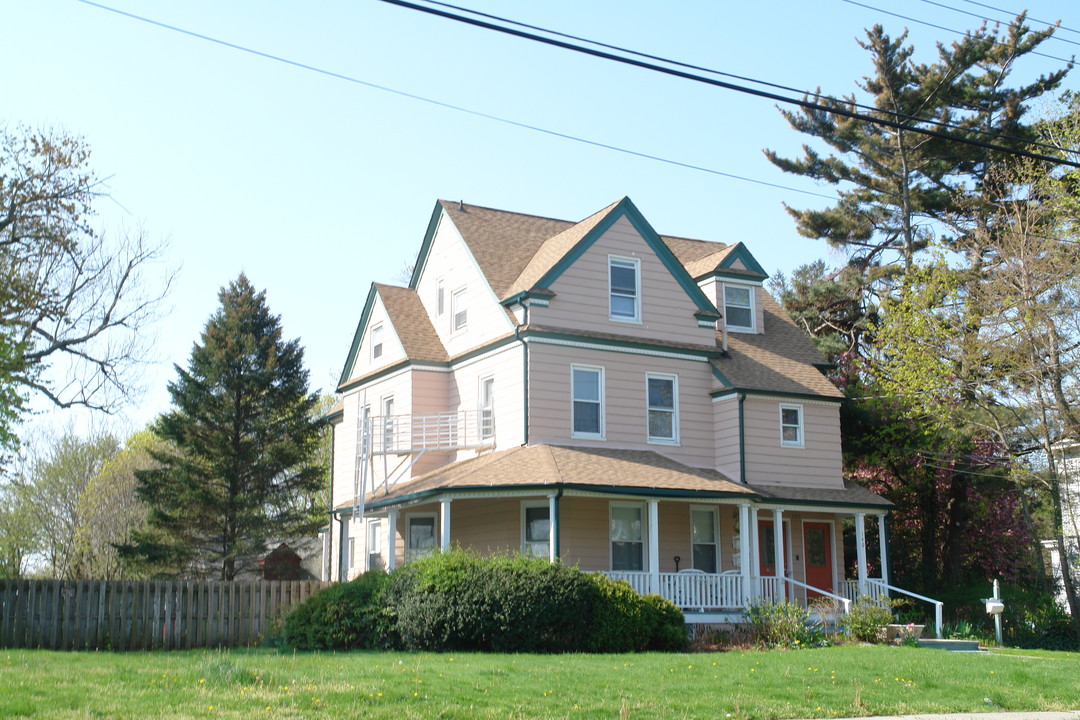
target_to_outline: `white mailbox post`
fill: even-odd
[[[996,640],[999,646],[1003,644],[1002,623],[1002,613],[1004,608],[1004,604],[1000,597],[1000,586],[998,580],[993,580],[993,597],[984,599],[986,611],[994,618]]]

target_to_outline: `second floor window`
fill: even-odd
[[[481,439],[488,439],[494,437],[494,418],[493,409],[494,379],[491,377],[487,377],[480,380],[479,415],[479,431]]]
[[[609,257],[609,318],[615,320],[636,322],[640,321],[640,284],[639,259]]]
[[[467,325],[467,310],[465,300],[466,289],[462,288],[453,292],[451,298],[452,328],[454,332],[460,331],[465,329]]]
[[[572,436],[598,438],[603,436],[603,368],[572,366]]]
[[[443,278],[438,278],[436,282],[436,293],[437,315],[439,317],[443,317],[445,310],[445,290]]]
[[[754,331],[753,306],[753,287],[734,286],[729,284],[724,286],[724,310],[725,324],[729,330],[739,330],[749,332]]]
[[[384,450],[390,450],[394,447],[395,439],[395,420],[393,416],[394,410],[394,398],[391,396],[383,399],[383,440]]]
[[[371,332],[371,354],[373,360],[380,358],[383,353],[383,328],[381,324],[373,328]]]
[[[780,405],[781,429],[781,445],[789,447],[803,447],[804,443],[803,432],[803,426],[802,407],[797,405]]]
[[[677,441],[677,377],[672,375],[651,375],[647,375],[648,438],[649,442],[660,442],[673,443]]]

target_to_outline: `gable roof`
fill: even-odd
[[[372,283],[341,375],[338,382],[339,387],[347,382],[352,373],[362,340],[367,328],[375,302],[376,295],[381,300],[389,321],[408,359],[415,361],[445,362],[450,358],[415,290],[377,283]]]

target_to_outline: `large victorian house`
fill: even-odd
[[[882,533],[889,502],[841,477],[840,393],[820,371],[823,358],[762,287],[766,274],[746,246],[660,236],[627,198],[576,223],[450,202],[436,203],[408,288],[373,284],[364,304],[338,388],[342,401],[334,416],[333,514],[329,573],[340,581],[372,568],[393,568],[422,553],[452,546],[536,554],[627,580],[640,592],[660,592],[686,609],[689,622],[735,619],[755,597],[844,597],[883,591],[888,582],[886,552],[877,559],[881,577],[867,577],[866,533]],[[845,580],[842,528],[852,518],[856,539],[856,579]]]

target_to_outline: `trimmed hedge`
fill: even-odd
[[[285,643],[297,649],[353,649],[396,647],[412,650],[552,653],[579,652],[685,651],[688,638],[681,609],[659,595],[640,597],[627,583],[530,556],[516,555],[483,556],[461,549],[429,554],[388,575],[372,571],[353,581],[323,591],[296,608],[285,620]]]

